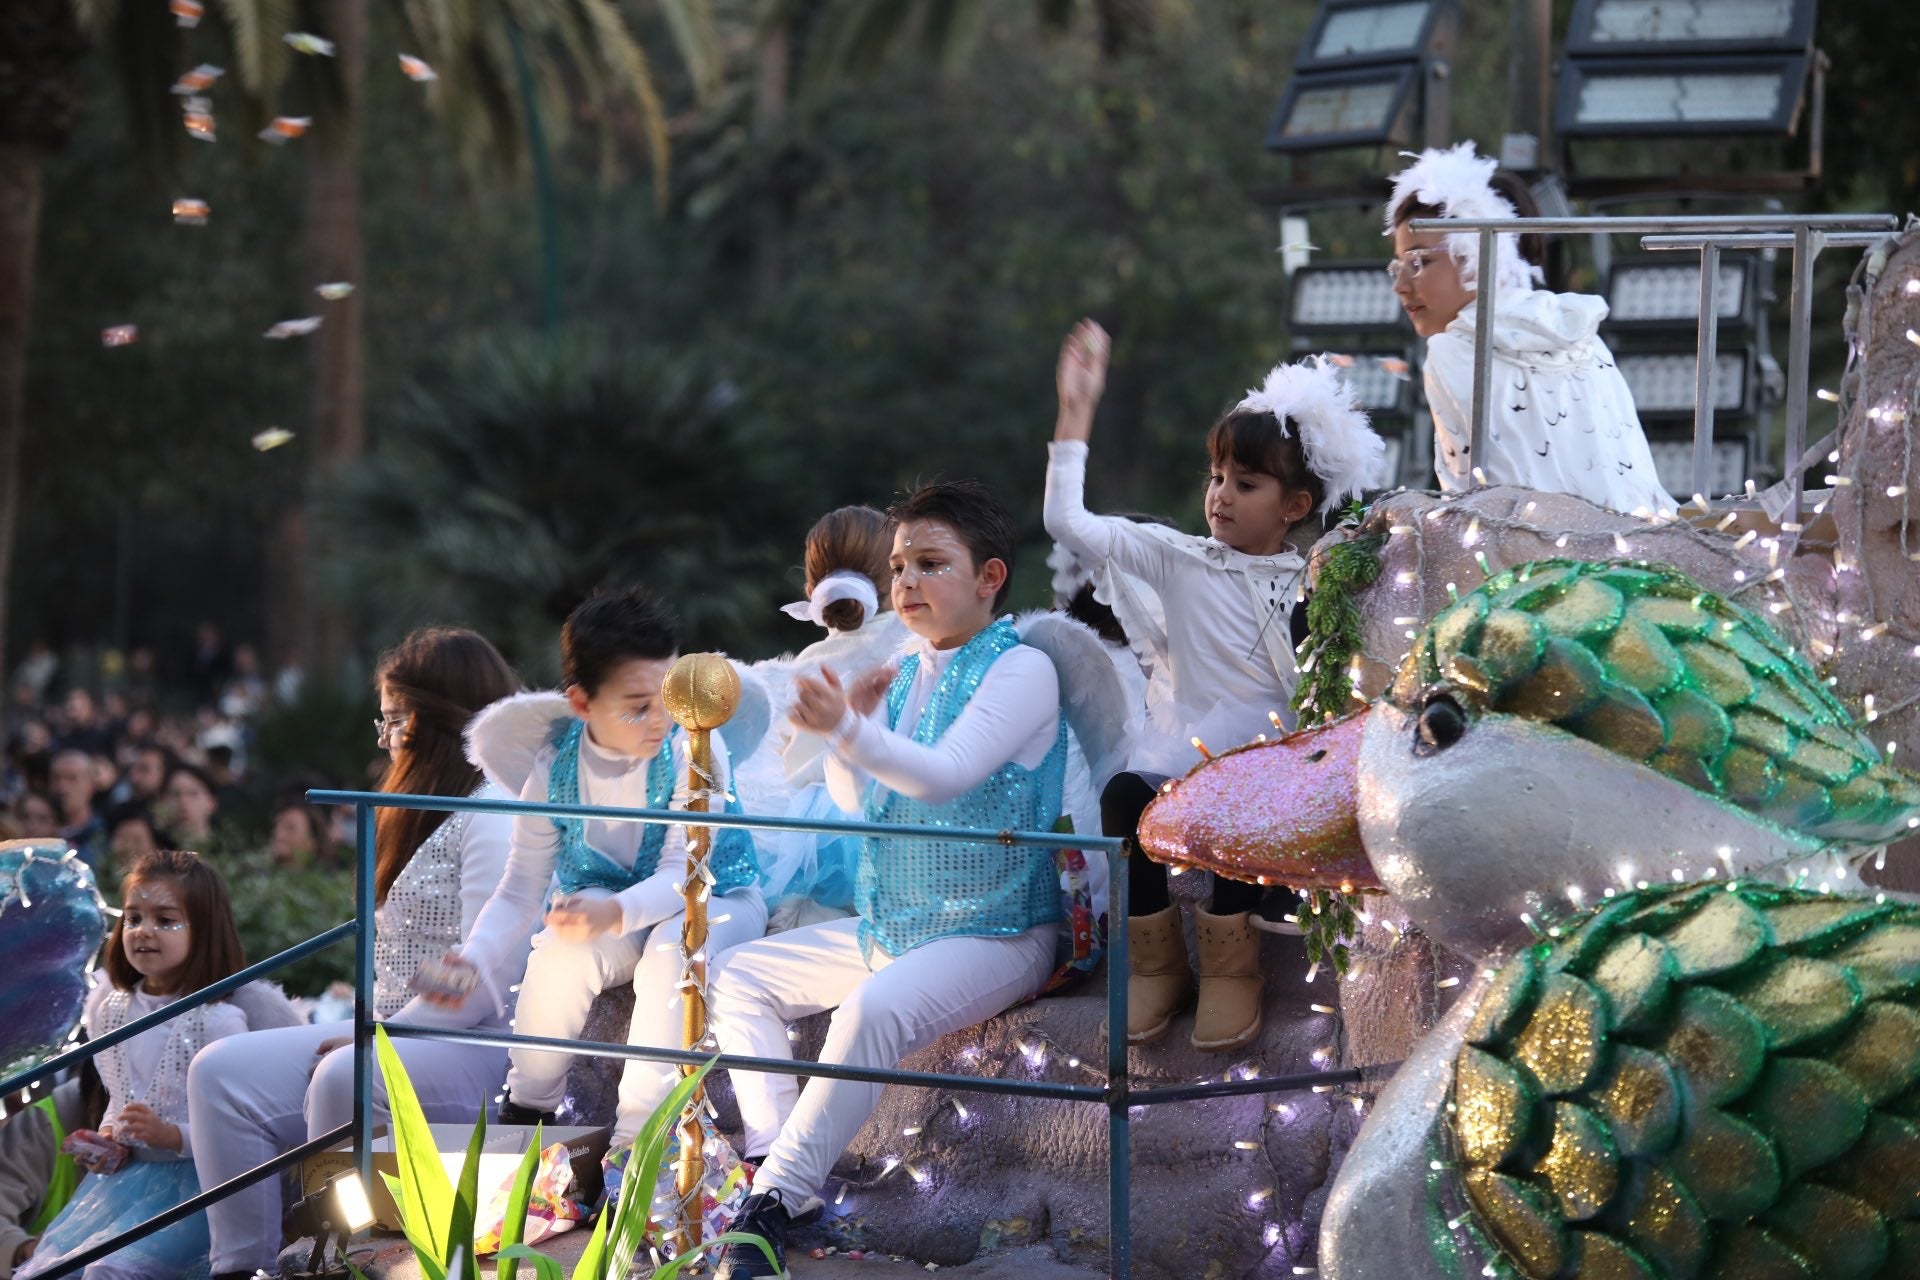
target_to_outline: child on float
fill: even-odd
[[[1619,512],[1653,514],[1678,507],[1661,484],[1629,389],[1598,329],[1609,311],[1603,298],[1536,289],[1541,273],[1523,260],[1515,235],[1496,236],[1493,356],[1489,428],[1484,457],[1471,457],[1472,406],[1479,264],[1477,232],[1414,232],[1408,224],[1418,218],[1484,219],[1517,217],[1513,203],[1494,188],[1496,160],[1477,156],[1471,141],[1449,149],[1426,149],[1395,177],[1385,212],[1385,233],[1394,240],[1393,288],[1416,333],[1427,341],[1423,378],[1434,427],[1435,469],[1443,493],[1457,493],[1482,483],[1567,493]]]
[[[1324,361],[1280,366],[1209,430],[1205,504],[1210,537],[1088,512],[1083,498],[1088,445],[1107,370],[1110,342],[1100,325],[1084,320],[1067,336],[1057,366],[1059,412],[1047,475],[1044,519],[1050,535],[1108,576],[1111,601],[1130,639],[1148,648],[1152,669],[1147,725],[1124,771],[1107,783],[1100,800],[1103,832],[1132,840],[1142,812],[1166,777],[1182,774],[1196,761],[1193,738],[1217,749],[1240,745],[1271,729],[1270,711],[1291,723],[1296,612],[1306,585],[1307,564],[1293,543],[1311,518],[1379,483],[1385,448],[1336,371]],[[1258,927],[1251,916],[1264,891],[1220,876],[1209,908],[1197,911],[1198,1006],[1191,1042],[1202,1051],[1235,1051],[1257,1036],[1263,1013]],[[1129,1042],[1158,1041],[1196,992],[1180,917],[1170,898],[1166,867],[1140,855],[1129,859]]]
[[[541,918],[518,997],[515,1030],[523,1036],[579,1038],[594,1000],[602,991],[631,981],[635,998],[628,1043],[681,1050],[686,828],[610,820],[516,816],[506,870],[460,949],[444,958],[449,975],[489,972]],[[664,603],[638,588],[596,594],[570,613],[560,639],[565,697],[535,693],[508,699],[477,716],[468,734],[470,754],[491,778],[532,802],[642,809],[684,809],[688,803],[689,743],[668,714],[661,687],[679,651],[679,622]],[[753,843],[744,828],[715,829],[710,856],[709,959],[763,933],[767,922]],[[573,1054],[516,1047],[497,1116],[502,1123],[551,1122],[562,1101]],[[677,1068],[633,1058],[623,1069],[607,1168],[609,1197],[616,1196],[630,1143],[678,1078]],[[717,775],[702,785],[712,807],[720,809],[729,784],[726,746],[717,731],[712,738]],[[431,997],[450,1000],[470,979],[453,979]]]
[[[896,671],[884,666],[844,681],[831,669],[797,679],[793,721],[827,740],[826,777],[836,801],[876,822],[1027,830],[1051,828],[1059,816],[1068,735],[1055,668],[1046,655],[1021,643],[1010,619],[996,618],[1007,593],[1015,540],[1014,524],[1001,504],[975,481],[927,485],[893,509],[892,602],[915,641]],[[858,918],[819,923],[746,944],[722,957],[710,994],[718,1042],[726,1053],[788,1059],[787,1021],[834,1009],[821,1062],[887,1068],[944,1034],[979,1022],[1038,992],[1053,970],[1062,907],[1053,854],[1046,849],[902,838],[866,840],[859,872]],[[747,1159],[763,1161],[735,1228],[765,1237],[782,1259],[788,1227],[812,1207],[833,1163],[866,1120],[881,1093],[881,1085],[815,1077],[802,1093],[794,1076],[737,1072],[732,1077],[743,1118]],[[736,1280],[778,1274],[756,1247],[727,1249],[718,1274]]]
[[[203,1190],[195,1174],[187,1101],[188,1066],[206,1044],[247,1031],[246,1015],[233,1003],[218,999],[101,1052],[95,1060],[109,1099],[97,1135],[81,1130],[67,1135],[77,1160],[88,1172],[63,1210],[47,1225],[29,1261],[14,1274],[22,1280],[44,1273],[66,1259],[191,1198]],[[137,861],[123,883],[122,912],[108,939],[102,980],[88,998],[83,1019],[89,1038],[97,1039],[238,971],[246,965],[224,882],[209,864],[192,852],[160,851]],[[204,1216],[196,1215],[133,1243],[83,1269],[86,1280],[118,1280],[135,1277],[206,1277],[210,1236]]]

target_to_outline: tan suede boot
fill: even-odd
[[[1174,1015],[1192,1001],[1194,984],[1178,907],[1171,906],[1157,913],[1128,918],[1129,975],[1128,982],[1128,1041],[1132,1044],[1149,1044],[1165,1036]]]
[[[1206,1051],[1228,1051],[1242,1048],[1258,1035],[1262,1024],[1264,979],[1259,966],[1260,934],[1253,928],[1246,912],[1217,916],[1196,907],[1196,943],[1199,980],[1198,1005],[1192,1037],[1194,1048]]]

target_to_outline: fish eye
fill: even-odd
[[[1417,755],[1431,755],[1445,750],[1463,737],[1468,727],[1468,716],[1452,694],[1441,692],[1430,697],[1423,706],[1416,721],[1414,750]]]

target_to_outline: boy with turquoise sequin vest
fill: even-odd
[[[1014,548],[1013,521],[983,485],[960,482],[927,486],[893,509],[892,601],[917,644],[895,670],[883,666],[842,684],[832,671],[796,678],[793,721],[828,740],[827,782],[837,804],[877,822],[959,828],[1049,830],[1060,815],[1067,743],[1057,678],[1047,655],[1021,643],[1010,621],[995,618],[1006,595]],[[903,836],[867,839],[859,866],[855,919],[823,922],[750,943],[723,956],[709,988],[716,1035],[726,1053],[789,1058],[788,1021],[835,1009],[820,1061],[885,1069],[946,1033],[979,1023],[1040,990],[1054,966],[1061,902],[1051,850]],[[782,1258],[789,1223],[811,1211],[832,1164],[870,1115],[881,1085],[815,1077],[802,1094],[794,1076],[743,1072],[732,1077],[745,1128],[747,1159],[763,1161],[734,1228],[765,1238]],[[779,1274],[756,1246],[726,1250],[718,1275],[738,1279]]]
[[[486,973],[490,949],[527,932],[545,903],[544,928],[535,934],[515,1014],[515,1030],[524,1035],[578,1039],[595,996],[631,980],[635,999],[628,1043],[682,1049],[681,985],[686,835],[684,827],[608,820],[516,817],[506,871],[459,953],[446,959],[456,977],[469,961]],[[484,711],[469,732],[471,752],[490,775],[509,773],[517,747],[526,773],[516,791],[523,801],[628,808],[684,808],[689,798],[687,742],[665,710],[660,687],[679,650],[678,623],[666,606],[642,590],[593,595],[570,614],[561,636],[565,704],[551,694],[522,695]],[[713,832],[709,956],[764,934],[766,918],[752,839],[745,829],[725,828]],[[515,1048],[499,1118],[507,1124],[549,1120],[562,1101],[572,1054]],[[665,1064],[629,1059],[623,1072],[610,1151],[622,1152],[679,1075]],[[712,739],[718,776],[705,784],[715,799],[728,792],[728,755],[719,732]]]

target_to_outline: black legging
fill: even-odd
[[[1115,775],[1101,793],[1101,818],[1104,835],[1124,837],[1136,847],[1127,861],[1129,869],[1129,916],[1152,915],[1171,906],[1167,866],[1153,861],[1137,850],[1138,820],[1166,778],[1159,775],[1125,772]],[[1258,904],[1265,890],[1259,885],[1215,876],[1211,912],[1216,915],[1233,914],[1250,910]]]

